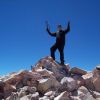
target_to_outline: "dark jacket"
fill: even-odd
[[[59,45],[65,45],[65,36],[70,30],[70,26],[68,22],[68,24],[67,29],[58,31],[53,33],[52,34],[48,28],[47,27],[47,31],[51,36],[56,37],[56,44]]]

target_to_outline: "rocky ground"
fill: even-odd
[[[95,68],[93,71],[89,72],[83,70],[78,68],[79,67],[75,67],[71,69],[70,68],[69,64],[67,64],[64,66],[61,65],[55,62],[52,58],[48,56],[38,61],[36,65],[32,66],[32,70],[31,71],[25,70],[17,72],[10,73],[10,74],[3,77],[0,77],[0,100],[100,100],[100,70],[99,68]]]

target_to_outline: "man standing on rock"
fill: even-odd
[[[55,51],[58,49],[60,53],[60,56],[61,64],[64,65],[64,52],[65,40],[65,36],[70,30],[70,22],[68,22],[67,28],[65,30],[61,28],[63,27],[60,25],[58,25],[57,29],[58,27],[58,31],[53,33],[51,31],[50,33],[50,28],[48,26],[48,22],[47,25],[47,29],[46,29],[49,34],[50,35],[54,37],[56,37],[56,42],[50,49],[51,53],[51,57],[55,60]]]

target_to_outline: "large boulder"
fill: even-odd
[[[96,91],[100,92],[100,70],[96,69],[93,71],[93,77],[92,82],[94,87]]]
[[[7,83],[5,83],[4,92],[4,98],[6,98],[12,94],[12,92],[16,92],[16,87]]]
[[[78,95],[81,100],[96,100],[96,98],[100,98],[100,93],[93,91],[90,92],[86,87],[82,86],[79,88],[78,89]]]
[[[60,83],[56,80],[52,78],[45,78],[47,79],[42,79],[38,80],[38,91],[43,94],[45,93],[50,89],[58,89],[56,88],[60,87]]]
[[[10,75],[12,76],[10,77],[3,82],[13,85],[18,89],[18,88],[22,88],[24,86],[28,85],[32,86],[36,86],[37,85],[37,81],[38,79],[42,79],[42,76],[39,74],[35,72],[34,73],[29,71],[25,71],[27,70],[23,71],[19,71],[18,73]]]
[[[80,75],[75,74],[75,75],[72,76],[73,79],[77,81],[78,87],[86,85],[85,84],[85,82],[82,76]]]
[[[19,89],[19,94],[18,92],[19,97],[22,97],[29,94],[33,94],[37,91],[36,87],[34,87],[24,86],[24,87]]]
[[[86,73],[88,74],[82,76],[85,82],[85,86],[89,89],[100,92],[100,70],[96,69],[91,72]]]
[[[64,66],[63,66],[56,62],[49,56],[46,57],[42,59],[34,66],[33,67],[32,71],[35,72],[37,72],[38,69],[44,69],[44,68],[48,70],[49,71],[53,72],[53,74],[56,78],[56,79],[60,81],[60,80],[68,74],[68,72],[67,72],[69,69],[70,68],[68,64]]]
[[[36,72],[40,74],[43,78],[55,78],[54,73],[44,68],[45,69],[37,69],[37,71]]]
[[[78,88],[77,81],[70,77],[64,77],[61,81],[62,86],[61,84],[61,86],[62,90],[71,91],[73,91],[77,89]]]
[[[92,82],[93,74],[92,72],[88,72],[87,74],[82,76],[84,80],[85,83],[83,84],[89,89],[94,90],[94,87]]]
[[[87,74],[87,71],[84,70],[77,67],[75,67],[71,69],[71,73],[74,74],[83,75]]]

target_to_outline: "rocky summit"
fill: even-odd
[[[40,59],[36,64],[32,66],[32,70],[24,70],[17,72],[10,73],[9,75],[1,76],[0,79],[0,100],[100,100],[100,67],[97,66],[93,71],[88,72],[77,67],[73,67],[72,70],[69,64],[61,65],[53,60],[50,56],[47,56],[47,57]]]

